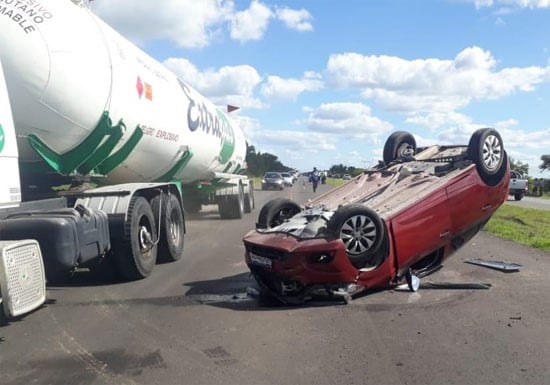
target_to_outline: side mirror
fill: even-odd
[[[415,292],[419,289],[420,285],[420,278],[413,274],[412,273],[410,269],[409,270],[406,274],[406,280],[408,287],[410,291]]]

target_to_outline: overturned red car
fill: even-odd
[[[482,128],[473,133],[468,145],[417,147],[413,135],[404,131],[395,132],[388,137],[383,150],[383,161],[342,185],[318,197],[303,208],[290,199],[278,198],[267,202],[261,209],[255,229],[247,233],[244,237],[246,263],[263,292],[285,303],[299,303],[318,296],[339,298],[347,302],[355,295],[367,289],[389,288],[406,283],[412,291],[417,289],[420,278],[440,268],[443,262],[481,229],[498,207],[507,199],[510,172],[508,158],[500,135],[494,128]]]

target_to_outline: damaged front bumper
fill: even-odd
[[[349,302],[353,296],[365,290],[369,286],[367,281],[361,279],[363,272],[352,265],[347,256],[343,242],[339,240],[329,240],[322,238],[308,239],[302,240],[286,234],[278,233],[263,234],[256,231],[250,231],[244,238],[246,263],[262,291],[286,304],[299,304],[311,299],[320,298],[338,300]],[[390,281],[385,277],[382,281]]]

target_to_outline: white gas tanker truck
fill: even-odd
[[[83,266],[93,268],[100,261],[111,260],[122,276],[128,279],[139,279],[150,275],[158,258],[174,261],[182,257],[185,228],[184,213],[197,213],[204,204],[217,204],[221,218],[240,218],[254,207],[253,186],[245,174],[246,141],[242,132],[225,113],[155,60],[132,44],[94,15],[86,5],[76,0],[0,0],[0,106],[0,258],[0,288],[6,312],[12,316],[27,311],[44,298],[40,276],[44,272],[49,279]],[[19,249],[25,248],[35,257],[20,257]],[[98,185],[91,189],[81,189],[82,183]]]

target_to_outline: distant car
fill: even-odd
[[[351,175],[349,174],[344,174],[343,177],[344,180],[349,180],[351,179]]]
[[[515,201],[520,201],[525,195],[528,190],[528,181],[526,177],[522,173],[518,171],[512,170],[510,174],[510,179],[509,194],[514,196]]]
[[[245,260],[252,274],[263,292],[285,303],[300,303],[313,297],[324,296],[348,301],[355,295],[365,290],[387,288],[405,284],[413,291],[418,289],[420,278],[440,268],[443,261],[475,235],[507,198],[510,179],[509,163],[500,134],[493,128],[484,128],[473,133],[467,145],[445,146],[436,145],[418,149],[414,138],[410,133],[402,131],[393,133],[386,141],[383,151],[383,161],[354,179],[324,194],[302,207],[292,200],[280,198],[267,202],[260,211],[256,227],[244,236]]]
[[[283,182],[285,186],[292,186],[294,182],[294,178],[293,177],[290,173],[286,172],[282,172],[281,175],[283,178]]]
[[[283,190],[284,188],[284,181],[283,177],[281,173],[275,172],[268,172],[263,176],[262,181],[262,190],[274,189]]]

